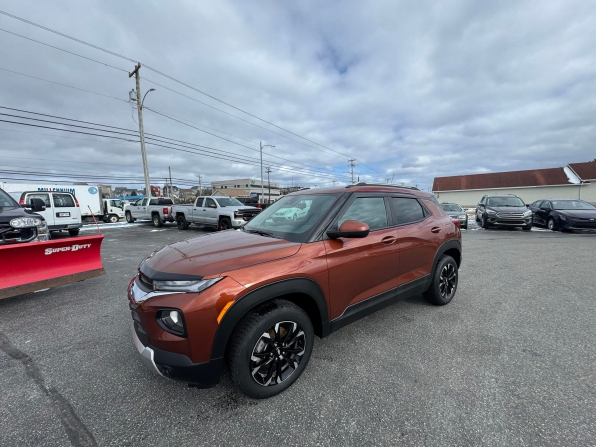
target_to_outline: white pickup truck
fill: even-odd
[[[143,198],[124,207],[125,218],[128,223],[132,223],[136,220],[151,220],[155,227],[160,227],[167,222],[174,222],[174,217],[172,209],[174,205],[172,199],[168,198]]]
[[[256,215],[262,211],[258,208],[244,205],[235,198],[220,196],[211,196],[207,197],[198,197],[192,205],[175,205],[173,210],[178,228],[184,230],[188,228],[193,223],[197,225],[213,227],[222,230],[234,228],[239,228],[243,226]]]

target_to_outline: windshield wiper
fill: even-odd
[[[273,234],[273,233],[261,230],[248,230],[244,228],[243,229],[243,230],[249,233],[253,234],[257,234],[262,236],[276,238],[280,238]]]

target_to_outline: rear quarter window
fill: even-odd
[[[54,204],[56,208],[75,207],[75,203],[73,198],[71,195],[67,194],[53,194],[53,196]]]

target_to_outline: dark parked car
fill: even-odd
[[[468,217],[465,211],[460,205],[453,203],[441,203],[441,206],[447,215],[456,220],[459,220],[461,228],[466,229],[468,228]]]
[[[506,195],[485,195],[478,204],[476,210],[476,221],[481,222],[482,228],[499,227],[521,227],[525,230],[531,230],[532,226],[532,212],[527,208],[522,199],[517,196],[512,194]]]
[[[538,200],[529,206],[533,214],[533,222],[535,225],[544,226],[553,231],[562,230],[596,230],[596,207],[582,200],[566,199],[548,199],[546,200]]]

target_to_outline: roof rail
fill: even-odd
[[[400,185],[384,183],[369,183],[361,182],[354,184],[345,186],[348,188],[360,186],[378,186],[389,187],[398,188],[409,189],[413,190],[420,191],[417,187],[411,186]]]

